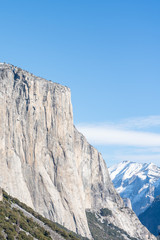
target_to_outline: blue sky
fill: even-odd
[[[33,0],[24,1],[16,0],[1,1],[0,14],[0,61],[10,63],[25,69],[37,75],[53,81],[58,82],[71,88],[75,124],[86,136],[89,141],[101,151],[108,165],[124,160],[129,160],[143,162],[154,162],[160,165],[160,109],[159,105],[160,99],[160,0],[154,0],[120,0],[56,0]]]

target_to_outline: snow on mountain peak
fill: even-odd
[[[156,197],[159,193],[160,195],[160,167],[156,166],[154,163],[143,163],[145,164],[127,161],[124,161],[120,163],[115,165],[114,165],[109,168],[110,175],[114,185],[117,190],[123,199],[124,198],[129,198],[131,201],[133,209],[136,213],[138,215],[146,209],[153,201],[155,196]]]

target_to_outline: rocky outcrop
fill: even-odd
[[[0,173],[0,186],[13,196],[24,202],[44,216],[53,220],[78,233],[91,238],[85,211],[87,209],[98,209],[102,207],[113,208],[123,208],[123,201],[116,192],[110,179],[106,165],[100,153],[87,142],[83,135],[78,132],[73,124],[73,117],[70,93],[68,88],[35,76],[25,71],[11,65],[5,64],[0,64],[0,152],[1,158]],[[137,234],[134,230],[127,228],[128,233],[132,235]],[[143,238],[142,233],[139,234],[139,239],[149,239],[150,234]],[[126,213],[121,215],[124,217],[123,224],[124,229],[125,215]],[[120,216],[117,224],[121,223]],[[129,214],[126,221],[130,220]],[[139,228],[135,224],[134,229]]]
[[[131,202],[129,198],[124,198],[123,201],[125,205],[125,207],[127,207],[131,209],[132,211],[132,206]]]

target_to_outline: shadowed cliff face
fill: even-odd
[[[0,171],[0,186],[9,193],[33,208],[46,217],[61,224],[74,231],[85,236],[91,237],[85,212],[86,209],[90,209],[97,210],[103,207],[114,208],[119,208],[123,207],[123,202],[116,192],[110,179],[106,165],[99,152],[87,142],[83,135],[78,132],[73,124],[73,117],[70,93],[68,88],[35,76],[27,72],[8,64],[0,64],[0,154],[1,158]],[[120,224],[120,216],[116,224]],[[137,234],[131,231],[132,235]],[[140,238],[144,240],[150,238]]]

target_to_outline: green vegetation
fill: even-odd
[[[63,239],[72,240],[87,240],[87,238],[84,238],[70,231],[64,227],[57,223],[51,221],[45,218],[36,212],[25,204],[21,202],[17,199],[10,196],[3,190],[3,202],[0,202],[0,239],[3,240],[5,239],[10,240],[32,240],[35,238],[41,240],[51,240],[50,232],[47,231],[42,227],[38,224],[31,218],[26,217],[20,209],[14,208],[12,207],[13,203],[25,210],[37,219],[38,219],[51,229],[59,234],[65,238]],[[130,237],[126,232],[112,224],[108,224],[107,217],[112,216],[112,212],[106,208],[101,208],[99,216],[104,222],[99,221],[95,213],[90,212],[86,212],[87,217],[90,230],[94,239],[97,240],[124,240],[126,235],[130,240],[137,240]]]
[[[33,236],[34,237],[41,240],[51,240],[50,233],[45,231],[44,229],[37,224],[31,219],[27,218],[21,211],[11,207],[11,201],[10,203],[4,195],[4,199],[3,202],[0,202],[0,239],[5,239],[4,236],[6,235],[8,240],[15,240],[13,239],[22,240],[20,239],[27,240],[33,240]]]
[[[111,216],[112,215],[112,211],[106,208],[102,208],[101,210],[100,208],[100,212],[101,216],[106,216],[110,215]]]
[[[10,196],[5,192],[3,190],[3,202],[0,202],[0,239],[3,240],[7,239],[8,240],[32,240],[35,238],[39,240],[51,240],[50,232],[47,231],[33,220],[32,218],[26,217],[21,209],[14,208],[13,203],[25,210],[37,219],[38,219],[51,229],[59,234],[65,238],[63,239],[72,240],[87,240],[87,238],[84,238],[70,231],[59,224],[51,221],[45,218],[23,203],[17,199]],[[125,235],[131,240],[137,240],[130,237],[126,232],[112,224],[108,224],[107,217],[112,216],[112,212],[106,208],[101,208],[99,216],[104,222],[99,221],[97,216],[93,213],[88,211],[86,214],[90,230],[94,239],[95,240],[125,240]]]
[[[95,240],[123,240],[127,239],[124,237],[126,236],[131,240],[137,240],[137,239],[130,237],[126,232],[110,223],[105,219],[103,222],[99,221],[95,213],[87,211],[86,214],[87,217],[90,230],[94,239]],[[110,210],[108,209],[101,209],[100,214],[101,212],[101,216],[99,217],[107,216],[112,214]]]
[[[49,232],[47,231],[38,224],[31,218],[26,217],[23,213],[23,212],[18,209],[12,207],[11,204],[13,203],[17,205],[31,214],[53,230],[68,240],[87,240],[87,238],[84,238],[72,232],[60,225],[45,218],[36,212],[25,204],[21,202],[17,199],[12,197],[9,195],[4,191],[3,192],[3,202],[0,202],[0,239],[3,240],[6,233],[7,237],[7,240],[33,240],[33,236],[34,237],[40,240],[48,240],[52,239]]]

